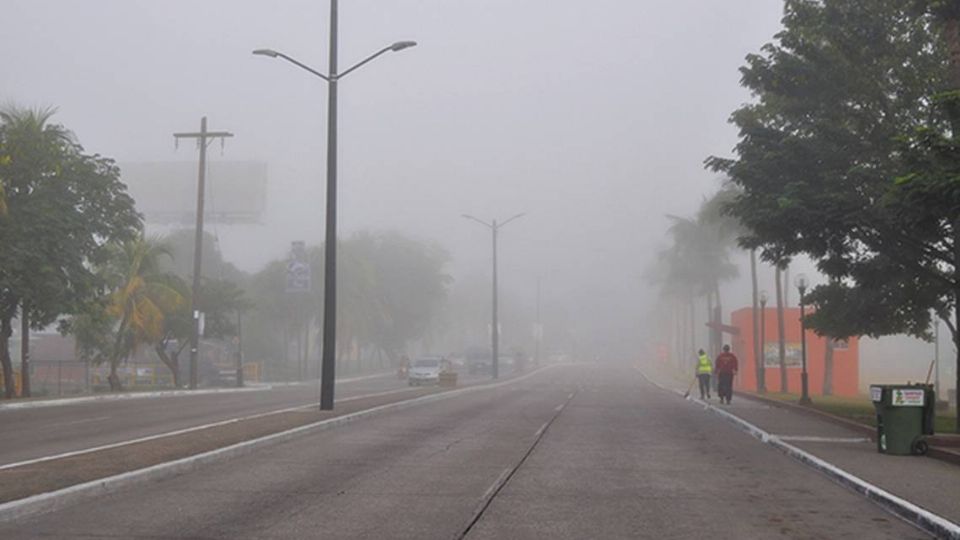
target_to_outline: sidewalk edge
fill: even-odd
[[[241,387],[205,388],[191,390],[185,389],[175,389],[110,393],[97,394],[72,397],[44,399],[31,399],[0,402],[0,412],[71,405],[109,401],[120,401],[136,399],[154,399],[159,398],[192,396],[267,391],[279,388],[315,384],[319,384],[316,378],[306,381],[258,383],[251,383]],[[337,380],[337,383],[347,383],[387,376],[393,372],[379,372],[372,374],[358,376]]]

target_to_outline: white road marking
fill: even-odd
[[[867,443],[872,442],[871,439],[862,437],[828,437],[792,435],[771,435],[783,441],[804,442],[827,443]]]

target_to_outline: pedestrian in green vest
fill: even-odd
[[[704,350],[700,349],[698,352],[698,361],[696,369],[697,377],[699,383],[700,397],[702,399],[710,399],[710,382],[713,369],[711,360]]]

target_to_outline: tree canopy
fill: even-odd
[[[6,397],[13,396],[13,381],[8,342],[12,332],[11,321],[26,304],[29,322],[35,328],[45,327],[62,315],[77,312],[99,292],[105,283],[93,269],[108,258],[106,246],[112,242],[133,238],[140,230],[141,220],[112,160],[98,155],[87,154],[67,129],[51,122],[54,110],[34,110],[11,107],[0,111],[0,185],[3,189],[5,211],[0,217],[0,360],[3,368]]]

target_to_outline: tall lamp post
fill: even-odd
[[[491,372],[493,380],[498,378],[499,348],[498,307],[498,285],[497,262],[497,242],[499,230],[512,221],[525,215],[524,213],[520,213],[498,224],[497,220],[493,220],[489,223],[469,215],[463,214],[462,217],[477,222],[491,230],[492,234],[492,316],[491,333],[492,351]]]
[[[330,0],[330,44],[328,73],[324,74],[280,52],[270,49],[256,49],[252,54],[283,59],[326,81],[328,86],[327,170],[326,195],[324,281],[321,383],[320,410],[330,410],[334,409],[334,392],[336,332],[336,263],[337,189],[337,93],[339,80],[367,63],[388,52],[397,52],[416,45],[415,41],[399,41],[383,48],[342,72],[338,72],[338,0]]]
[[[757,389],[759,393],[766,393],[765,374],[765,361],[766,357],[765,350],[765,310],[768,299],[768,294],[766,290],[762,290],[760,294],[761,317],[760,318],[760,357],[756,359],[757,365],[757,376],[758,378]]]
[[[805,301],[806,303],[805,293],[808,286],[808,282],[806,276],[801,273],[796,276],[794,283],[799,292],[801,315],[800,319],[801,327],[801,356],[802,362],[801,383],[802,391],[799,403],[807,405],[812,403],[809,394],[807,365],[806,342],[805,313]]]

